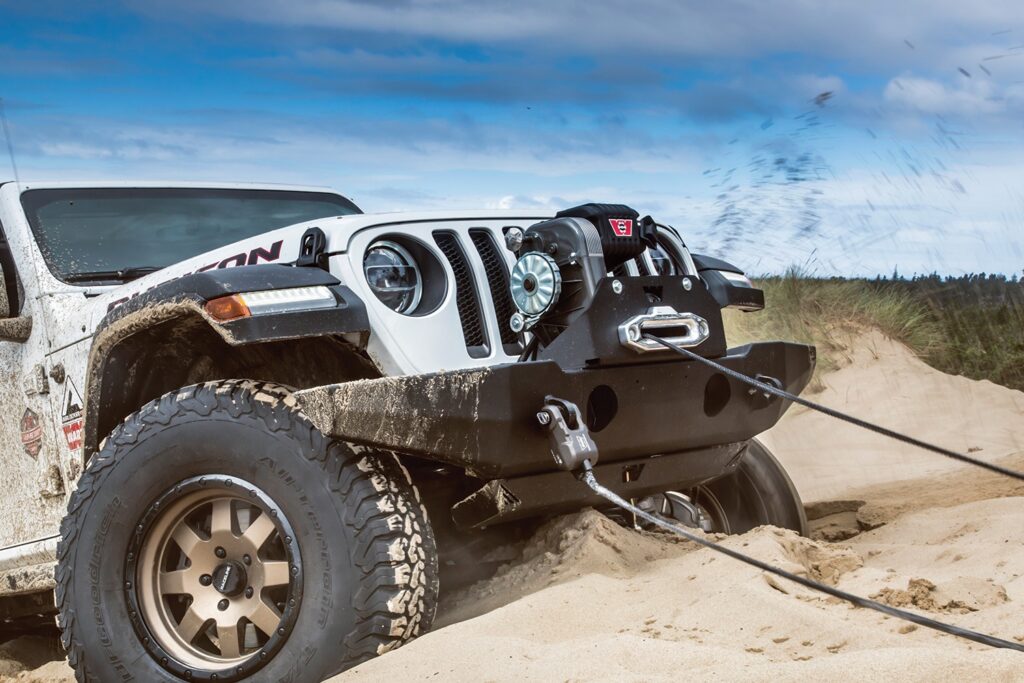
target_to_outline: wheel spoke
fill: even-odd
[[[218,499],[213,502],[212,507],[211,535],[216,535],[222,533],[233,533],[232,522],[232,508],[230,499]]]
[[[289,563],[284,561],[268,561],[263,563],[264,579],[264,587],[272,587],[276,586],[287,585],[289,581]]]
[[[217,633],[218,645],[222,657],[227,658],[238,658],[241,654],[238,623],[225,625],[217,624]]]
[[[192,594],[195,582],[193,578],[190,570],[184,569],[175,571],[161,572],[159,576],[160,586],[161,591],[166,594]]]
[[[269,636],[273,635],[280,622],[281,615],[275,607],[261,600],[258,605],[248,616],[249,620],[259,629]]]
[[[266,514],[261,514],[252,523],[242,536],[257,550],[263,545],[275,529],[274,521]]]
[[[213,475],[185,480],[150,505],[142,536],[129,550],[137,561],[133,571],[137,579],[126,587],[135,592],[141,618],[153,629],[153,638],[167,653],[182,662],[216,660],[231,668],[258,655],[256,651],[294,626],[284,621],[285,604],[295,605],[298,599],[291,593],[292,571],[301,572],[301,560],[296,551],[297,539],[285,534],[289,523],[275,503],[253,485],[236,486],[236,482]]]
[[[191,557],[197,546],[204,542],[187,523],[181,522],[174,531],[172,537],[186,557]]]
[[[194,605],[189,607],[178,626],[178,630],[179,634],[186,642],[191,643],[207,620],[199,614]]]

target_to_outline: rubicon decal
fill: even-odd
[[[268,248],[258,247],[246,252],[242,252],[208,264],[196,270],[176,277],[171,280],[190,275],[215,269],[239,267],[264,263],[272,263],[280,260],[283,240],[278,240]],[[109,304],[107,310],[111,310],[139,295],[169,281],[165,280],[156,283],[147,289],[115,301]]]
[[[24,449],[27,454],[34,459],[38,457],[42,447],[42,426],[38,415],[27,407],[20,422],[21,440]]]
[[[609,222],[615,235],[619,237],[631,237],[633,234],[633,219],[622,219],[610,218]]]
[[[82,399],[73,382],[69,378],[67,384],[62,406],[61,425],[63,433],[70,451],[74,452],[82,447],[82,430],[83,418]]]

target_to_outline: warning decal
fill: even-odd
[[[69,450],[76,451],[82,447],[83,402],[79,393],[72,380],[68,377],[63,403],[61,420],[62,428]]]
[[[25,451],[31,458],[37,458],[40,452],[42,445],[42,427],[38,415],[27,407],[20,422],[21,440]]]

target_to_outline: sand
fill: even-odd
[[[440,628],[403,648],[332,679],[333,683],[405,680],[492,681],[820,680],[898,679],[903,681],[1024,680],[1024,654],[990,649],[836,601],[713,553],[660,535],[633,534],[591,511],[553,521],[540,531],[521,558],[488,580],[448,599],[440,618]],[[963,466],[801,409],[792,412],[764,439],[786,466],[811,509],[813,537],[837,542],[799,538],[790,532],[765,527],[724,541],[729,546],[849,590],[1024,643],[1024,484]],[[938,372],[919,361],[908,349],[873,332],[851,340],[846,366],[823,377],[824,389],[813,397],[823,403],[955,449],[1024,469],[1024,393]]]
[[[1014,391],[993,383],[944,374],[923,363],[904,346],[874,331],[850,340],[846,366],[823,377],[824,390],[810,396],[813,400],[862,418],[984,460],[994,461],[1024,451],[1024,392]],[[855,488],[949,472],[959,467],[959,463],[818,414],[801,406],[794,406],[777,426],[762,437],[765,444],[781,459],[806,502],[840,497]]]
[[[39,636],[23,636],[0,645],[0,681],[18,681],[24,683],[71,683],[75,680],[73,674],[62,658],[63,654],[55,637],[50,638]]]
[[[482,681],[644,681],[776,679],[780,681],[894,679],[909,681],[1024,680],[1024,654],[987,648],[844,604],[664,534],[641,534],[620,527],[592,510],[549,521],[523,549],[520,557],[490,579],[445,597],[436,630],[406,646],[330,680],[334,683],[407,680]],[[752,555],[856,593],[1024,643],[1024,484],[954,463],[871,435],[802,409],[790,413],[765,439],[789,470],[808,504],[812,538],[767,527],[721,541]],[[824,378],[825,389],[814,397],[824,403],[956,449],[1024,470],[1024,393],[936,372],[900,345],[872,332],[852,341],[847,365]],[[73,681],[61,661],[31,671],[44,660],[17,654],[41,651],[42,643],[13,641],[0,647],[0,680]]]

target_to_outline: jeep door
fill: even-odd
[[[0,221],[0,267],[3,271],[3,292],[0,296],[0,446],[0,549],[34,540],[56,536],[65,507],[65,489],[50,396],[51,383],[45,361],[48,342],[45,325],[34,293],[35,275],[25,234],[19,234],[16,220]],[[31,331],[26,334],[30,318]],[[11,216],[6,211],[0,217]]]

